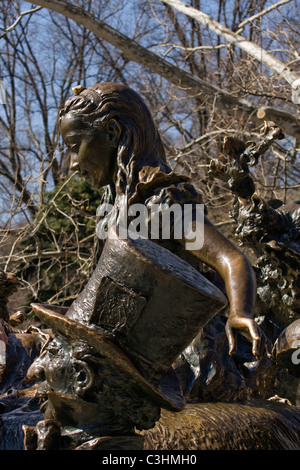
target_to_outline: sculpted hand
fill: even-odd
[[[253,319],[247,317],[235,315],[229,315],[226,325],[225,329],[227,336],[229,344],[229,355],[233,354],[236,350],[237,345],[236,338],[236,332],[239,332],[252,341],[252,354],[257,358],[263,356],[265,349],[268,356],[269,354],[270,356],[272,347],[270,340],[269,340],[261,329]]]

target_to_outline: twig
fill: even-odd
[[[42,9],[43,8],[39,6],[21,13],[20,15],[15,22],[0,35],[0,39],[1,39],[7,34],[13,30],[19,23],[24,16],[30,14],[31,14]]]
[[[243,21],[238,25],[238,30],[235,32],[238,34],[242,32],[245,25],[250,22],[255,20],[265,15],[275,9],[285,4],[290,2],[292,0],[280,0],[280,1],[274,4],[262,11],[248,18]]]
[[[60,193],[64,188],[78,172],[79,171],[76,171],[64,182],[57,192],[53,198],[50,202],[48,209],[45,212],[43,216],[35,228],[32,233],[32,235],[35,235],[39,229],[40,226],[44,221],[48,214],[50,210],[52,205],[54,205],[55,200]]]

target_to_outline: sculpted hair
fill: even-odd
[[[148,108],[140,96],[133,90],[126,86],[114,83],[105,82],[96,84],[86,89],[82,87],[77,95],[67,100],[59,115],[60,120],[68,113],[74,113],[87,126],[95,130],[108,129],[111,122],[116,121],[121,130],[117,154],[117,162],[118,170],[116,184],[116,192],[121,195],[126,194],[129,199],[135,192],[139,179],[139,171],[145,167],[158,168],[167,174],[171,171],[166,162],[165,154],[161,138]]]

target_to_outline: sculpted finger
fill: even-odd
[[[259,358],[261,356],[261,352],[262,342],[260,337],[259,339],[255,340],[253,340],[252,347],[252,353],[255,358]]]
[[[225,329],[227,335],[229,346],[229,354],[232,355],[236,350],[236,338],[235,334],[230,326],[228,321],[227,321]]]
[[[265,353],[265,351],[268,356],[271,354],[272,349],[272,345],[270,341],[256,323],[255,322],[250,326],[249,330],[253,340],[253,343],[252,352],[255,357],[260,357]]]
[[[249,330],[252,340],[252,354],[256,357],[260,357],[262,354],[265,347],[265,340],[260,333],[262,333],[259,328],[257,324],[253,321],[251,321],[248,326]]]

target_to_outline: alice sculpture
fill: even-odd
[[[98,212],[97,228],[99,255],[93,272],[85,287],[70,308],[32,303],[33,309],[49,334],[39,355],[28,369],[27,379],[38,383],[43,418],[34,426],[24,426],[25,449],[143,449],[152,447],[157,437],[146,433],[158,424],[170,430],[162,432],[165,442],[160,448],[210,448],[207,439],[218,431],[206,428],[206,440],[202,438],[200,411],[193,408],[191,413],[180,375],[175,364],[203,328],[222,311],[226,317],[225,331],[227,336],[229,356],[236,353],[238,335],[250,339],[252,359],[270,353],[270,346],[265,335],[253,317],[256,294],[256,282],[253,270],[246,256],[215,228],[204,213],[202,196],[186,176],[175,174],[167,163],[161,138],[149,110],[140,96],[129,87],[114,83],[98,83],[88,88],[74,87],[74,96],[67,100],[59,115],[62,137],[69,150],[70,169],[81,173],[97,189],[104,188],[103,200]],[[269,409],[247,408],[246,413],[258,423],[263,412],[272,420],[275,404]],[[229,404],[224,413],[230,422],[242,423],[238,413],[239,404],[232,412]],[[169,219],[168,235],[164,236],[163,211],[172,212],[172,208],[177,208]],[[162,410],[169,414],[168,424],[160,424]],[[272,437],[267,445],[262,438],[256,446],[272,446]],[[144,216],[134,221],[137,206]],[[223,445],[236,445],[228,437],[223,439]],[[172,430],[184,437],[172,441]],[[200,239],[202,243],[192,243],[191,234]],[[198,414],[194,430],[190,420]],[[153,218],[154,209],[160,211],[159,218]],[[186,424],[179,424],[181,415]]]

